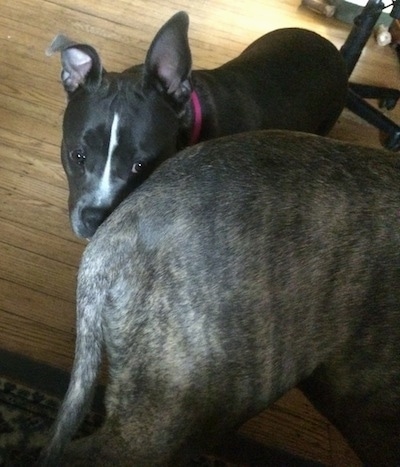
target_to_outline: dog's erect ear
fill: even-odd
[[[190,76],[192,63],[188,37],[189,18],[185,12],[179,12],[172,17],[159,31],[152,42],[146,57],[145,64],[145,85],[155,86],[158,89],[167,92],[173,99],[179,103],[184,102],[189,96],[191,91]]]
[[[103,71],[100,58],[94,48],[88,45],[78,44],[72,41],[63,35],[57,35],[47,50],[47,55],[51,55],[57,52],[61,52],[61,58],[62,68],[61,77],[64,88],[69,95],[81,87],[90,91],[96,89],[100,84]]]

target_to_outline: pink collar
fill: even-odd
[[[193,125],[189,141],[189,145],[193,145],[199,142],[202,126],[202,111],[200,101],[197,93],[194,89],[191,94],[191,102],[193,111],[194,119]]]

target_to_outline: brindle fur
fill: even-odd
[[[103,224],[85,250],[79,273],[77,299],[77,348],[70,388],[62,407],[44,463],[60,465],[58,458],[88,407],[101,357],[101,346],[105,345],[110,371],[106,400],[107,416],[104,426],[93,436],[71,444],[64,454],[67,465],[153,466],[180,465],[266,407],[290,389],[299,385],[316,407],[336,425],[366,465],[400,465],[400,157],[381,150],[367,149],[305,134],[273,131],[238,135],[212,141],[190,148],[163,163],[145,183],[127,198]]]

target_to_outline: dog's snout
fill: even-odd
[[[104,208],[94,207],[88,207],[81,210],[81,217],[82,223],[86,232],[85,237],[89,238],[92,237],[97,229],[106,218],[109,213]]]

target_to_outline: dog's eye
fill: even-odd
[[[134,163],[132,167],[132,173],[137,174],[141,172],[145,167],[145,164],[140,162],[136,163]]]
[[[82,149],[76,149],[70,152],[70,157],[72,160],[72,161],[81,166],[84,165],[86,157]]]

